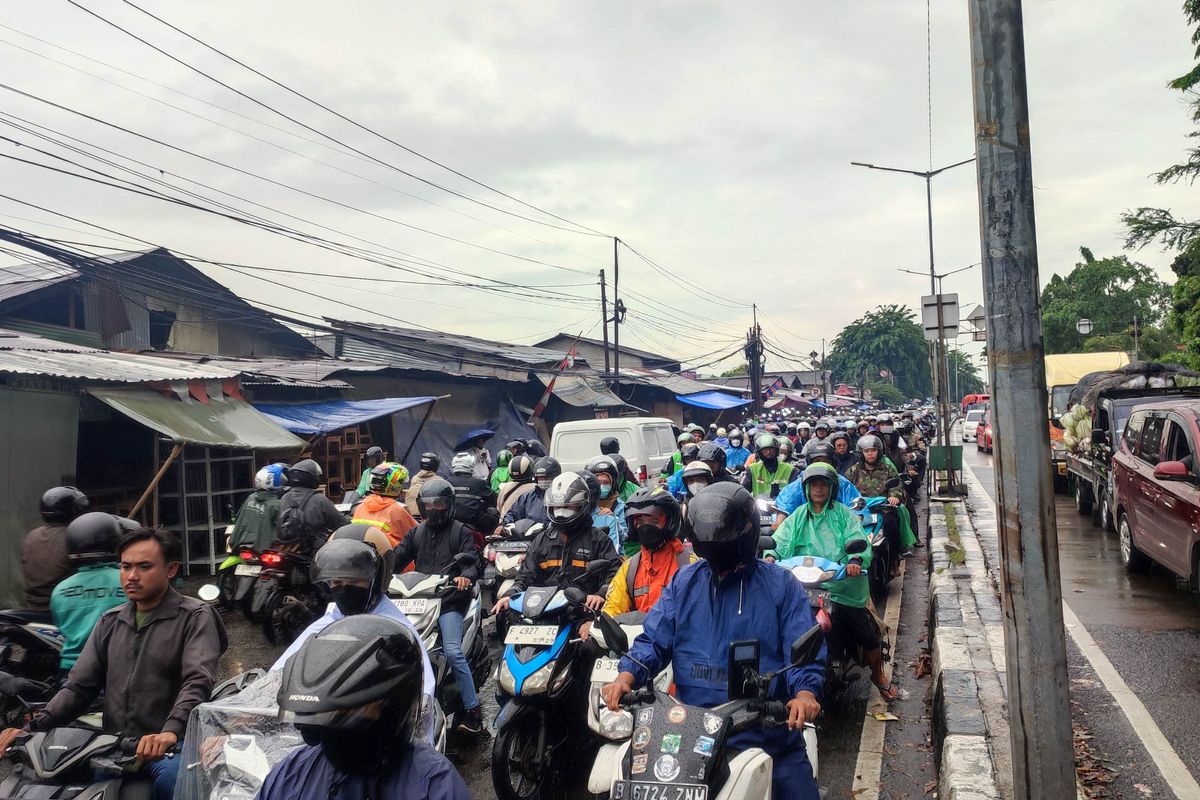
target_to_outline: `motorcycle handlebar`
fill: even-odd
[[[653,700],[654,696],[653,690],[648,686],[625,694],[621,698],[619,703],[622,707],[626,707],[644,702],[649,700]]]

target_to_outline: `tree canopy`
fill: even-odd
[[[958,401],[967,394],[982,393],[985,387],[985,383],[971,355],[957,350],[947,351],[947,365],[948,399],[954,402]]]
[[[928,347],[914,312],[906,306],[882,305],[845,327],[834,340],[825,365],[835,380],[855,385],[887,377],[908,398],[929,396],[932,385]]]

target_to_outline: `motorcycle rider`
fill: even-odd
[[[883,442],[883,454],[897,470],[907,462],[903,455],[908,446],[897,431],[893,423],[892,416],[886,413],[881,413],[878,419],[878,429],[877,434]]]
[[[420,454],[419,463],[419,471],[411,480],[409,486],[405,492],[405,507],[414,518],[419,517],[420,513],[416,500],[421,487],[424,483],[437,477],[437,471],[440,467],[440,458],[436,453],[430,452]]]
[[[735,428],[731,430],[728,438],[729,442],[729,446],[726,451],[726,469],[738,469],[743,467],[750,454],[750,450],[743,446],[744,439],[741,431]]]
[[[898,689],[884,674],[881,644],[875,623],[866,607],[869,597],[868,567],[872,556],[870,548],[847,559],[845,546],[854,539],[867,539],[857,516],[846,506],[833,500],[833,492],[838,483],[836,471],[829,464],[816,464],[807,468],[802,476],[809,502],[789,517],[773,535],[776,548],[764,554],[767,559],[780,559],[809,555],[847,564],[847,578],[822,585],[830,591],[833,605],[831,636],[845,643],[852,654],[859,647],[871,671],[871,678],[884,700],[891,702],[898,698]]]
[[[506,442],[506,448],[512,457],[526,453],[527,449],[526,443],[520,439],[514,439]]]
[[[534,461],[527,455],[521,454],[513,457],[509,464],[509,472],[510,480],[500,486],[497,495],[497,507],[499,515],[503,518],[515,502],[523,495],[535,488],[533,481],[533,473]]]
[[[477,476],[475,457],[471,453],[461,452],[455,455],[451,464],[451,476],[448,481],[455,491],[456,499],[453,511],[455,518],[479,534],[477,543],[482,547],[482,532],[492,530],[499,525],[499,517],[495,510],[495,496],[486,480]]]
[[[355,615],[331,624],[328,629],[309,639],[285,668],[278,694],[280,720],[295,724],[308,746],[294,749],[270,770],[256,796],[260,800],[326,800],[333,797],[385,799],[394,798],[469,800],[470,796],[463,781],[447,758],[412,733],[419,729],[422,709],[421,672],[416,662],[423,650],[415,633],[396,621],[373,615]]]
[[[788,437],[781,437],[779,440],[779,453],[778,457],[780,461],[796,466],[797,462],[795,458],[795,448],[791,441]],[[795,471],[792,476],[795,477]]]
[[[533,473],[534,488],[521,496],[514,502],[502,519],[502,525],[507,525],[522,519],[531,519],[538,523],[548,524],[550,520],[544,505],[544,496],[554,480],[562,473],[561,465],[554,457],[546,456],[538,459],[534,464]],[[497,535],[503,533],[502,528],[498,527],[495,531]]]
[[[63,636],[63,647],[59,665],[65,674],[73,667],[101,615],[126,601],[117,560],[116,548],[122,533],[122,527],[114,516],[101,512],[88,512],[73,520],[67,528],[68,557],[77,570],[55,586],[49,603],[53,620]]]
[[[828,441],[832,444],[834,450],[833,465],[839,474],[844,475],[848,469],[856,463],[857,459],[856,453],[852,450],[849,435],[842,430],[829,435]]]
[[[714,440],[717,436],[718,425],[714,422],[709,424],[707,432],[703,438],[704,441],[710,441]]]
[[[505,483],[510,481],[509,465],[513,456],[509,450],[505,449],[498,452],[496,460],[496,467],[493,471],[489,483],[493,495],[496,495],[501,484]]]
[[[704,488],[712,484],[713,480],[712,470],[707,463],[700,461],[693,461],[685,467],[681,477],[685,488],[681,502],[686,502]]]
[[[628,466],[626,459],[619,453],[613,453],[608,456],[616,463],[618,474],[624,476],[617,489],[620,500],[625,501],[641,487],[640,484]]]
[[[625,516],[626,504],[621,499],[617,491],[617,483],[620,479],[616,463],[611,457],[602,455],[592,458],[586,466],[586,470],[594,475],[599,483],[598,496],[592,516],[593,527],[604,529],[619,553],[628,538]]]
[[[774,505],[785,515],[789,515],[807,501],[802,480],[796,480],[784,488],[775,500]],[[861,494],[852,482],[838,475],[838,489],[834,499],[849,507]],[[809,455],[808,465],[823,463],[833,466],[834,450],[827,442],[820,442],[813,445]],[[776,526],[782,522],[782,517],[777,517]]]
[[[403,484],[408,478],[408,471],[403,465],[392,462],[384,462],[375,467],[371,473],[370,493],[362,503],[355,507],[351,523],[356,524],[366,524],[379,528],[387,537],[394,548],[418,523],[398,499],[404,492]]]
[[[803,420],[797,424],[797,437],[794,443],[799,452],[803,452],[803,448],[812,437],[812,429],[809,421]]]
[[[171,586],[179,567],[182,547],[174,533],[144,528],[124,534],[117,546],[120,574],[127,602],[102,614],[60,691],[26,724],[27,731],[42,731],[72,723],[103,692],[103,730],[138,739],[136,755],[148,764],[154,800],[171,800],[181,759],[164,757],[182,740],[191,709],[209,698],[217,674],[219,658],[229,642],[217,611],[203,601],[177,593]],[[0,755],[9,747],[21,730],[12,727],[0,734]]]
[[[683,481],[683,472],[687,465],[695,461],[699,452],[699,445],[693,442],[689,442],[681,450],[683,465],[670,476],[666,480],[666,488],[678,497],[685,492]]]
[[[754,498],[740,486],[721,484],[702,490],[691,502],[692,543],[701,560],[678,571],[649,612],[643,630],[620,662],[618,678],[601,690],[609,710],[618,710],[620,699],[670,662],[673,666],[677,697],[685,704],[712,707],[728,701],[727,671],[731,639],[758,639],[762,673],[788,665],[792,643],[816,624],[803,588],[786,569],[756,559],[760,520]],[[773,699],[786,700],[789,714],[786,728],[758,728],[731,735],[728,745],[736,751],[759,746],[773,758],[773,797],[816,800],[818,792],[803,742],[802,725],[820,714],[819,700],[824,681],[824,646],[818,659],[811,664],[786,671],[775,684]]]
[[[237,513],[230,539],[230,551],[236,553],[242,547],[250,547],[257,553],[270,547],[275,537],[282,495],[286,488],[286,464],[276,463],[262,467],[255,475],[255,491],[246,499]]]
[[[631,484],[636,492],[638,481],[637,476],[629,469],[626,459],[620,455],[620,444],[618,438],[609,436],[602,439],[600,443],[600,454],[611,456],[617,463],[623,477],[622,483],[619,489],[622,500],[626,499],[631,492],[626,491]]]
[[[71,572],[72,565],[68,558],[66,531],[70,522],[88,510],[90,504],[83,492],[72,486],[58,486],[43,492],[40,503],[40,511],[44,524],[30,531],[22,542],[22,572],[24,581],[26,609],[36,613],[29,616],[48,621],[51,595],[54,586]]]
[[[365,498],[370,491],[370,483],[372,470],[381,464],[385,462],[385,454],[382,448],[378,446],[370,446],[366,452],[364,459],[366,466],[363,471],[358,484],[356,491],[360,498]]]
[[[483,730],[482,714],[470,666],[462,649],[465,613],[471,601],[470,586],[481,576],[474,536],[467,526],[453,517],[457,500],[455,490],[447,481],[436,479],[425,483],[418,499],[424,521],[395,548],[395,569],[402,570],[412,563],[417,571],[427,574],[441,574],[461,552],[470,554],[475,560],[467,565],[459,565],[459,574],[454,579],[455,591],[443,598],[439,625],[443,650],[455,677],[464,710],[457,727],[460,732],[476,735]]]
[[[780,458],[780,439],[773,434],[765,433],[758,436],[755,441],[756,459],[748,468],[741,484],[756,497],[767,495],[777,495],[779,490],[793,479],[794,466]]]
[[[280,507],[276,535],[276,543],[282,546],[295,548],[305,555],[315,552],[324,542],[328,533],[334,531],[344,523],[343,516],[325,495],[317,491],[324,474],[317,462],[311,459],[304,459],[292,465],[287,471],[288,490],[283,496]]]
[[[726,450],[715,443],[705,443],[700,446],[697,456],[698,460],[708,465],[712,473],[712,483],[725,482],[731,482],[736,483],[736,479],[729,475],[726,469]]]
[[[605,592],[622,562],[607,532],[593,527],[591,513],[595,501],[584,477],[574,472],[563,472],[555,478],[545,494],[545,502],[551,523],[531,543],[509,593],[498,600],[490,613],[497,614],[509,607],[511,596],[535,585],[579,586],[575,581],[585,575],[588,562],[603,559],[611,562],[610,568],[602,574],[590,576],[584,589],[587,594],[585,605],[590,611],[598,611],[603,605]]]
[[[666,477],[669,477],[682,468],[685,462],[682,455],[683,448],[690,444],[695,444],[695,438],[691,433],[683,432],[677,438],[677,450],[672,454],[670,459],[664,465],[660,474]]]

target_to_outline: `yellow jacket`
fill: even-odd
[[[614,617],[635,610],[646,612],[657,602],[662,590],[682,566],[696,561],[697,557],[690,547],[686,547],[677,539],[652,554],[643,548],[632,558],[624,562],[611,582],[602,611]],[[632,563],[638,571],[631,580],[629,573]],[[635,588],[630,591],[631,584]]]

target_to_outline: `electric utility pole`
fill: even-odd
[[[969,9],[985,304],[987,309],[987,354],[992,383],[992,421],[996,431],[994,460],[1001,557],[1001,581],[1014,794],[1016,800],[1076,797],[1067,666],[1052,478],[1049,459],[1030,456],[1048,452],[1048,427],[1029,423],[1045,417],[1046,389],[1043,355],[1022,11],[1021,0],[969,0]]]
[[[600,294],[602,321],[605,378],[607,379],[610,374],[610,360],[608,330],[608,317],[605,275],[605,270],[601,269],[599,272],[600,282]]]
[[[747,361],[750,390],[752,395],[752,408],[754,417],[758,418],[761,413],[762,399],[762,357],[763,351],[761,333],[761,329],[757,321],[757,307],[753,304],[753,324],[747,335],[747,343],[745,349]]]
[[[614,366],[613,377],[613,391],[619,398],[620,384],[620,337],[619,328],[623,314],[623,304],[620,299],[618,287],[619,281],[619,238],[613,236],[614,252],[614,284],[613,288],[614,302],[613,329],[613,362]]]

